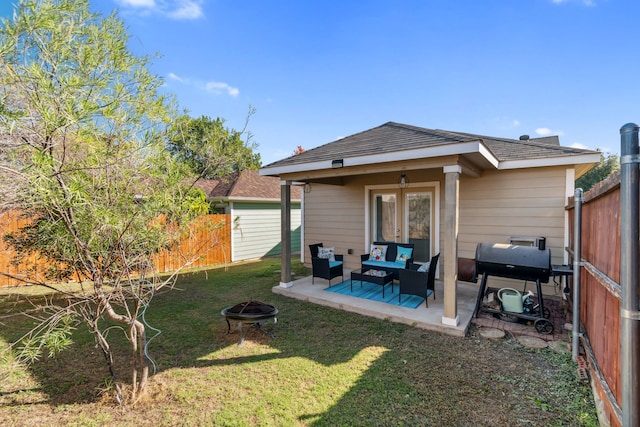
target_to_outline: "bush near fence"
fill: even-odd
[[[231,260],[230,215],[216,215],[212,214],[200,216],[191,226],[189,235],[171,249],[163,251],[153,257],[154,267],[157,273],[171,272],[184,266],[185,262],[190,259],[196,259],[186,267],[191,268],[203,267],[226,263]],[[27,224],[28,220],[20,217],[19,213],[15,211],[9,211],[0,214],[0,271],[13,276],[40,280],[44,276],[43,272],[53,264],[45,256],[31,255],[17,265],[12,263],[15,253],[4,241],[4,235],[16,231]],[[0,287],[25,285],[24,281],[0,274]]]

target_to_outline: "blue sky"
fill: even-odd
[[[250,104],[257,109],[248,126],[265,164],[289,156],[298,145],[308,149],[393,121],[424,127],[505,137],[559,135],[561,144],[619,153],[619,128],[627,122],[639,122],[639,77],[640,2],[633,0],[341,0],[244,0],[91,0],[93,10],[106,14],[116,9],[132,35],[130,47],[135,53],[162,54],[152,63],[152,71],[162,77],[179,102],[193,116],[223,117],[231,128],[242,128]],[[3,0],[0,10],[6,17],[10,8]]]

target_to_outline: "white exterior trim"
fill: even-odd
[[[569,166],[580,164],[598,163],[600,159],[600,153],[572,155],[567,155],[556,157],[547,157],[538,159],[510,160],[500,162],[480,140],[467,142],[443,145],[432,147],[386,153],[372,154],[364,156],[348,157],[343,159],[343,167],[358,166],[419,159],[453,155],[458,155],[478,153],[495,168],[502,170],[557,166]],[[274,175],[332,169],[330,160],[284,166],[266,167],[259,170],[260,175]]]
[[[499,161],[481,141],[477,140],[468,142],[447,144],[431,147],[376,154],[369,154],[364,156],[350,157],[343,158],[343,168],[354,166],[359,166],[399,161],[413,160],[424,158],[432,158],[444,156],[477,153],[481,154],[487,161],[498,168]],[[331,160],[276,167],[264,167],[259,170],[260,175],[279,175],[291,173],[332,169]]]
[[[567,168],[566,170],[565,187],[566,185],[565,196],[565,200],[573,196],[575,191],[575,168]],[[569,212],[565,209],[564,218],[564,247],[570,247],[571,243],[569,240],[570,233],[569,232]],[[563,256],[563,264],[569,264],[569,254],[565,249]]]
[[[220,198],[219,200],[223,202],[225,201],[232,202],[241,202],[264,203],[280,203],[281,198],[259,198],[251,197],[233,196],[235,197]],[[293,199],[292,197],[291,202],[300,202],[302,199]],[[217,201],[218,199],[214,197],[212,199]]]
[[[441,185],[440,181],[430,181],[426,182],[409,183],[408,188],[434,187],[434,212],[431,213],[434,217],[434,226],[435,230],[433,231],[436,236],[434,243],[434,254],[440,253],[440,185]],[[369,229],[370,231],[370,221],[371,215],[370,202],[371,204],[370,196],[371,190],[381,190],[388,189],[399,190],[397,186],[386,184],[378,184],[376,185],[365,185],[364,190],[365,216],[364,226],[365,246],[363,249],[366,254],[368,251],[371,243]],[[439,262],[436,271],[436,276],[439,276],[440,266]]]
[[[231,262],[234,262],[236,257],[234,251],[235,253],[235,247],[234,242],[236,241],[237,233],[234,226],[235,214],[234,215],[235,210],[234,203],[230,201],[229,204],[230,226],[230,232],[231,258]]]
[[[442,317],[442,323],[445,325],[457,327],[459,325],[460,321],[458,314],[455,318],[451,318],[443,316]]]
[[[480,144],[478,152],[496,168],[498,168],[499,164],[499,161],[493,154],[484,144]]]
[[[458,173],[458,174],[462,173],[462,169],[461,166],[457,165],[448,165],[443,167],[443,171],[445,174],[448,173]]]
[[[585,154],[573,156],[568,156],[536,159],[520,160],[513,160],[500,162],[498,169],[500,170],[515,169],[522,169],[540,167],[563,166],[579,164],[598,163],[600,160],[600,153],[593,154]]]

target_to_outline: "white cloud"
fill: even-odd
[[[239,94],[239,89],[231,86],[226,83],[222,82],[216,82],[210,81],[205,84],[206,90],[213,93],[217,95],[227,92],[228,96],[237,97]]]
[[[176,20],[191,20],[200,18],[204,16],[202,6],[203,0],[113,0],[125,10],[127,10],[144,14],[155,13]]]
[[[197,19],[203,16],[203,12],[200,0],[183,0],[178,3],[176,10],[170,11],[167,15],[172,18],[180,20],[185,19]]]
[[[565,133],[563,131],[553,130],[550,129],[545,127],[540,127],[542,128],[536,128],[535,133],[541,136],[554,135],[562,136]]]
[[[124,7],[143,8],[152,8],[156,7],[156,5],[155,0],[115,0],[117,4],[118,4]]]
[[[504,132],[510,132],[515,128],[520,126],[520,121],[505,115],[506,116],[497,116],[490,118],[490,126],[498,129]]]
[[[169,79],[175,80],[181,82],[185,82],[185,80],[177,75],[171,72],[168,75]]]
[[[590,149],[589,147],[585,145],[578,142],[575,142],[569,145],[571,146],[569,147],[573,148],[586,149]]]
[[[233,87],[226,83],[213,81],[203,82],[180,76],[170,71],[167,76],[171,80],[176,81],[182,84],[189,85],[216,95],[222,95],[226,93],[227,95],[236,98],[239,94],[239,88]]]
[[[596,6],[596,1],[594,0],[551,0],[553,4],[558,4],[574,2],[581,3],[584,5],[589,7]]]

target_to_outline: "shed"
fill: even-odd
[[[231,262],[279,255],[281,252],[281,202],[280,179],[273,177],[261,176],[257,170],[244,170],[213,180],[200,180],[195,184],[204,191],[208,200],[218,213],[231,215]],[[291,189],[291,231],[290,235],[292,252],[299,252],[301,245],[301,190],[298,186]]]

